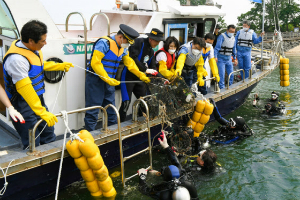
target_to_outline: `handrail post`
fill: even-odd
[[[68,32],[68,24],[70,16],[74,14],[79,14],[81,17],[83,21],[84,31],[84,38],[85,54],[85,68],[87,65],[87,30],[86,21],[82,14],[83,13],[77,12],[74,12],[70,13],[67,17],[65,26],[66,28],[66,32]]]
[[[98,12],[100,13],[96,13],[91,16],[90,23],[90,30],[92,30],[92,22],[93,18],[97,15],[102,15],[106,18],[107,22],[108,30],[108,35],[110,35],[110,21],[107,15],[104,13]]]
[[[228,77],[227,89],[229,89],[229,85],[230,77],[233,73],[241,71],[243,71],[243,82],[245,82],[245,73],[244,69],[240,69],[235,71],[234,71],[229,74]]]

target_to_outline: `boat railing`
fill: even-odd
[[[80,15],[83,21],[83,25],[80,26],[84,26],[84,48],[85,54],[84,52],[85,56],[85,67],[87,64],[87,30],[86,21],[82,14],[83,13],[77,12],[73,12],[69,14],[68,15],[66,19],[65,28],[66,28],[66,32],[68,32],[69,20],[70,16],[73,15],[77,14]]]
[[[145,97],[141,97],[141,98],[136,100],[133,105],[133,120],[135,123],[135,118],[137,122],[137,117],[138,113],[137,111],[139,107],[139,104],[142,103],[144,104],[146,110],[146,114],[147,128],[143,129],[126,136],[122,136],[121,132],[119,132],[119,137],[120,157],[121,163],[122,181],[123,187],[125,187],[125,182],[130,179],[138,175],[137,173],[127,178],[125,177],[124,164],[125,161],[138,155],[147,151],[149,151],[149,156],[150,166],[149,166],[145,169],[152,169],[152,152],[151,141],[150,122],[149,109],[147,104],[144,100],[144,98],[146,98],[150,96],[151,95],[149,95]],[[145,133],[143,132],[148,132],[148,147],[140,151],[126,157],[125,156],[124,158],[123,151],[122,141],[130,137],[140,134]]]
[[[256,66],[258,63],[263,61],[263,59],[259,59],[258,61],[254,62],[251,66],[251,68],[249,74],[249,79],[253,78],[252,77],[252,73],[254,68],[256,68]]]
[[[104,120],[102,120],[102,125],[103,129],[102,130],[106,132],[107,130],[107,113],[106,109],[110,106],[112,107],[111,103],[104,108],[100,106],[96,106],[79,109],[71,111],[68,111],[67,114],[71,114],[83,112],[89,110],[97,109],[101,109],[103,112],[103,116],[102,114]],[[35,125],[33,128],[34,129],[29,129],[29,151],[26,153],[29,155],[36,155],[39,153],[35,148],[35,133],[39,125],[42,123],[43,119],[40,119]],[[62,113],[61,113],[54,115],[57,117],[61,117],[62,115]],[[118,115],[118,112],[117,113]]]
[[[17,39],[18,37],[18,35],[15,29],[4,27],[0,26],[0,35],[2,35],[2,30],[6,30],[11,31],[14,33],[15,37],[14,39]]]
[[[229,83],[231,75],[237,72],[242,71],[243,71],[243,82],[245,82],[245,73],[244,69],[240,69],[235,71],[234,71],[229,74],[228,76],[227,89],[229,89]]]
[[[92,22],[94,17],[100,15],[102,15],[106,18],[107,22],[108,31],[108,35],[110,35],[110,21],[107,15],[104,13],[98,12],[100,13],[96,13],[91,16],[90,21],[90,30],[92,30]]]

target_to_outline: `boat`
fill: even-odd
[[[81,12],[69,12],[71,7],[67,7],[62,1],[55,0],[51,1],[52,6],[49,6],[49,2],[41,0],[0,0],[0,42],[2,51],[0,63],[2,68],[3,57],[13,41],[20,38],[20,30],[25,23],[32,19],[37,19],[45,23],[48,27],[47,45],[42,49],[45,60],[52,60],[56,62],[71,62],[76,66],[66,74],[59,72],[45,72],[45,78],[46,92],[44,96],[50,111],[62,117],[61,111],[66,110],[69,116],[68,125],[72,130],[81,130],[84,125],[84,112],[88,109],[98,108],[102,110],[102,128],[91,132],[100,150],[105,163],[108,168],[112,168],[121,164],[123,186],[128,179],[125,175],[124,168],[126,169],[125,161],[140,153],[149,151],[150,159],[150,167],[152,167],[151,148],[152,138],[159,133],[165,122],[163,117],[157,117],[151,120],[146,117],[138,117],[137,111],[140,104],[147,106],[145,99],[133,99],[128,115],[133,119],[107,127],[106,118],[106,108],[99,107],[85,108],[84,95],[85,73],[86,64],[90,56],[93,44],[99,37],[116,33],[119,29],[119,24],[124,23],[136,29],[142,37],[154,27],[164,31],[165,37],[176,36],[182,45],[195,36],[203,37],[207,33],[213,31],[220,17],[225,15],[221,8],[213,5],[191,6],[181,6],[178,0],[137,0],[137,11],[132,4],[127,7],[132,10],[125,10],[125,6],[111,10],[101,10],[101,4],[95,0],[89,0],[87,3],[94,6],[82,6],[74,4]],[[0,199],[37,199],[55,192],[62,153],[64,153],[60,185],[61,189],[82,178],[72,159],[63,147],[63,138],[66,126],[61,118],[55,126],[57,141],[36,147],[34,145],[34,136],[36,127],[41,121],[30,131],[31,139],[29,150],[22,150],[20,139],[13,127],[7,112],[2,104],[0,118],[0,167],[4,170],[2,175],[0,171],[0,185],[4,184]],[[251,91],[260,81],[274,70],[279,64],[281,42],[278,38],[274,38],[274,47],[272,51],[264,53],[262,58],[257,52],[253,51],[254,60],[249,78],[235,83],[219,91],[215,90],[208,63],[204,64],[209,74],[206,80],[209,93],[204,97],[214,99],[222,116],[229,114],[243,104]],[[116,91],[116,107],[109,105],[117,112],[120,105],[120,90]],[[193,112],[193,109],[188,109],[178,113],[176,117],[185,116]],[[89,28],[86,19],[86,15],[90,15]],[[0,69],[0,80],[3,84],[2,73]],[[65,23],[61,23],[61,18],[65,19]],[[160,43],[156,50],[164,45]],[[236,70],[231,76],[240,72]],[[200,96],[196,99],[204,98]]]

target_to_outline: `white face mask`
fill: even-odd
[[[243,27],[244,32],[245,31],[248,31],[250,29],[248,28]]]
[[[230,38],[231,37],[235,34],[233,33],[231,33],[227,32],[227,34]]]
[[[197,49],[192,49],[192,51],[193,55],[197,56],[198,55],[202,52]]]
[[[167,51],[171,54],[174,54],[176,50],[174,49],[170,49]]]
[[[213,44],[207,43],[206,44],[206,48],[213,46],[211,45]]]
[[[123,37],[122,40],[121,47],[123,48],[127,48],[131,45],[128,43],[123,43]]]

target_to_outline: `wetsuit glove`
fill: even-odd
[[[105,82],[111,86],[116,86],[120,84],[120,82],[113,78],[110,78],[104,68],[102,63],[102,59],[104,56],[105,55],[101,52],[97,50],[95,50],[93,54],[92,60],[91,62],[91,66],[96,73],[97,74],[98,74],[101,79]]]
[[[59,63],[57,63],[53,61],[45,61],[44,64],[44,70],[47,71],[64,71],[68,72],[70,68],[70,67],[74,67],[75,66],[71,63],[67,62]]]
[[[158,140],[161,146],[165,149],[170,146],[168,145],[167,141],[166,136],[165,137],[164,131],[162,131],[162,135],[159,136],[163,139],[162,141],[159,137]]]
[[[16,122],[17,122],[19,118],[20,123],[23,123],[21,124],[25,123],[25,121],[22,115],[16,110],[15,110],[13,106],[10,106],[8,109],[8,111],[12,119]]]
[[[41,103],[40,99],[34,89],[31,83],[31,81],[29,77],[27,77],[21,80],[16,83],[16,88],[18,92],[24,99],[28,104],[35,114],[39,116],[44,120],[45,120],[49,127],[56,125],[55,124],[55,122],[58,122],[56,116],[46,110],[46,108],[41,105]]]
[[[138,77],[138,78],[146,83],[149,83],[150,81],[150,80],[146,75],[146,74],[140,71],[139,70],[139,69],[134,61],[131,57],[130,58],[128,53],[127,55],[123,56],[122,61],[123,59],[124,64],[128,69],[129,71]]]

